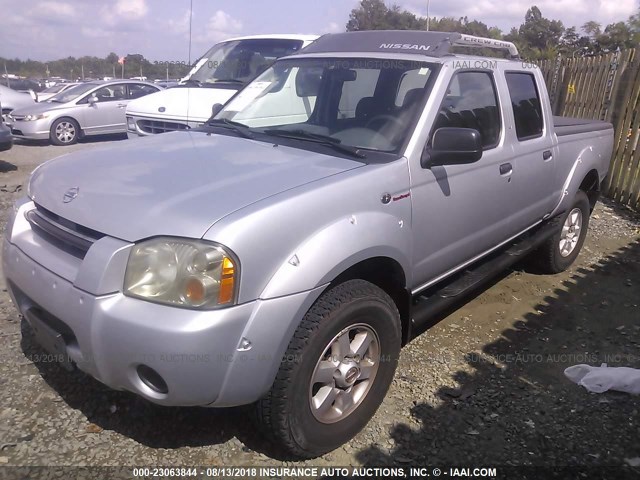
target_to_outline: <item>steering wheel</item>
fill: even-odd
[[[397,118],[392,115],[388,114],[381,114],[373,117],[366,123],[365,127],[374,130],[370,126],[375,123],[380,122],[391,123],[395,124],[398,129],[402,130],[406,128],[404,124]]]

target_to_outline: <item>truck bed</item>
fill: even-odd
[[[609,123],[598,120],[584,119],[568,117],[554,116],[553,119],[555,131],[558,137],[582,133],[599,131],[611,129],[614,127]]]

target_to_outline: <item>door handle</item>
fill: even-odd
[[[505,163],[501,165],[500,165],[499,169],[500,173],[500,175],[509,175],[512,173],[513,169],[512,164],[510,163]]]
[[[551,150],[547,150],[543,152],[543,160],[545,160],[546,161],[551,159],[553,155]]]
[[[126,107],[128,105],[124,104],[117,104],[117,107],[121,109]]]

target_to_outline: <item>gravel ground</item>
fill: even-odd
[[[392,389],[375,417],[357,437],[340,449],[312,461],[293,462],[255,433],[244,409],[167,408],[153,405],[129,393],[112,391],[79,372],[70,373],[44,361],[1,284],[0,307],[0,465],[254,465],[258,466],[313,465],[317,466],[443,464],[521,465],[613,465],[640,464],[640,398],[621,393],[592,394],[568,381],[562,373],[567,366],[582,363],[640,367],[640,218],[630,212],[606,201],[597,206],[583,252],[571,270],[557,276],[539,276],[514,269],[404,348]],[[23,194],[27,176],[40,162],[71,150],[90,149],[113,139],[67,147],[17,144],[12,151],[0,153],[0,222],[4,226],[11,203]]]

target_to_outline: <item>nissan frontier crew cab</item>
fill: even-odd
[[[39,166],[31,175],[27,197],[16,205],[3,245],[3,266],[13,301],[33,330],[35,339],[69,368],[78,368],[114,389],[125,389],[160,405],[223,407],[255,403],[256,423],[293,455],[310,458],[337,448],[362,429],[378,408],[393,378],[401,346],[424,329],[436,313],[446,310],[497,272],[530,255],[540,270],[552,273],[566,269],[578,257],[610,158],[614,138],[610,123],[553,117],[541,71],[519,60],[514,44],[453,33],[401,31],[369,31],[325,35],[301,52],[281,58],[237,94],[203,128],[154,136],[147,140],[65,155]],[[505,50],[508,59],[458,55],[455,49],[475,46]]]

